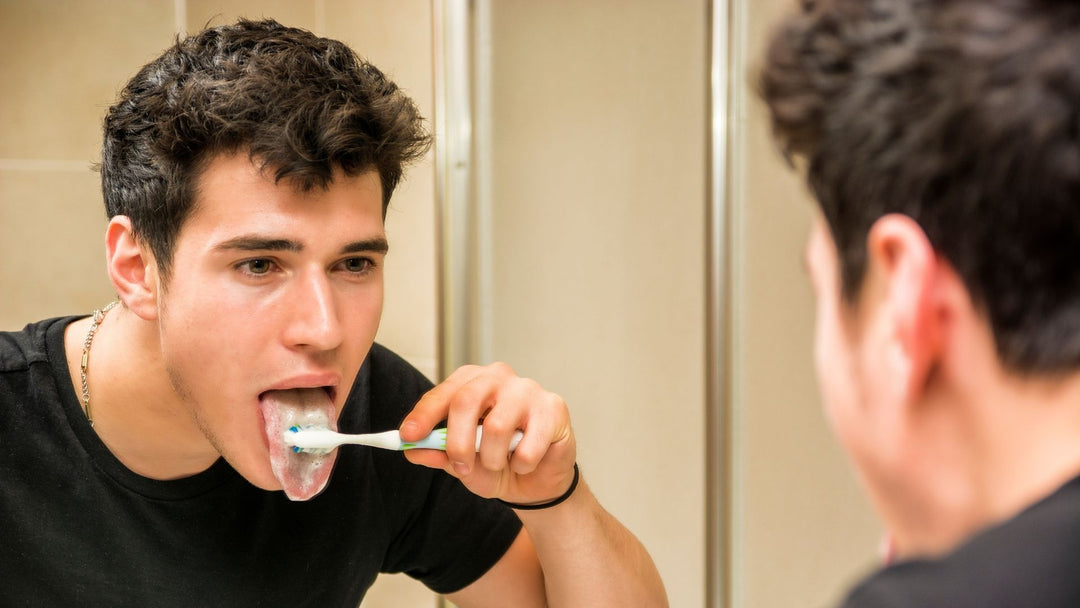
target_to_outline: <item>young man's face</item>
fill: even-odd
[[[159,330],[164,363],[174,388],[210,442],[247,480],[267,490],[283,487],[272,472],[268,451],[280,437],[267,421],[301,411],[335,424],[356,374],[374,341],[383,302],[383,264],[386,248],[379,177],[373,170],[350,178],[338,172],[329,188],[299,193],[287,179],[278,184],[258,171],[245,152],[213,159],[199,180],[195,208],[177,237],[168,283],[159,294]]]
[[[819,214],[814,222],[806,249],[806,262],[816,300],[814,358],[817,377],[826,415],[835,433],[862,472],[875,443],[875,431],[877,424],[872,416],[871,402],[875,399],[872,374],[867,373],[867,344],[861,339],[859,312],[841,298],[841,285],[838,255],[831,233],[824,219]]]

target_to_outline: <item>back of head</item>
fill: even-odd
[[[840,255],[843,293],[850,299],[858,291],[866,262],[866,239],[870,226],[885,213],[903,213],[918,221],[938,253],[951,263],[990,322],[1001,361],[1017,373],[1059,373],[1080,370],[1080,176],[1080,3],[1058,0],[804,0],[802,12],[788,19],[773,38],[762,76],[762,94],[770,108],[774,131],[789,155],[805,159],[808,180],[832,232]]]
[[[130,216],[136,236],[151,247],[163,276],[167,276],[176,234],[193,209],[196,183],[202,167],[216,155],[243,152],[278,181],[287,180],[301,191],[329,185],[335,167],[350,175],[369,170],[378,171],[383,191],[384,211],[407,163],[423,156],[431,142],[415,104],[374,66],[362,60],[344,44],[270,21],[240,21],[233,25],[216,27],[179,41],[143,69],[128,83],[107,115],[101,169],[107,215]]]

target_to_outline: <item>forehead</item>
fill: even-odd
[[[216,156],[207,163],[196,181],[192,211],[181,233],[181,239],[189,228],[207,230],[245,229],[284,230],[302,233],[309,225],[334,226],[338,228],[381,232],[383,228],[381,183],[377,171],[371,170],[350,176],[335,167],[332,180],[324,187],[318,185],[302,190],[296,181],[289,178],[275,180],[272,169],[259,167],[257,159],[253,162],[245,152]]]
[[[374,167],[352,174],[347,173],[339,166],[332,167],[329,179],[324,179],[324,173],[313,168],[302,168],[287,172],[279,171],[279,167],[264,164],[260,157],[251,157],[244,148],[238,151],[216,154],[200,164],[194,179],[194,202],[199,203],[200,195],[234,187],[255,187],[261,189],[289,190],[298,197],[314,195],[331,189],[335,186],[349,185],[362,182],[366,187],[374,187],[381,196],[381,182],[378,172]],[[279,179],[277,173],[284,173]]]

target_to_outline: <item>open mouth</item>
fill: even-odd
[[[284,434],[291,427],[319,427],[337,430],[337,424],[333,398],[335,393],[334,387],[317,387],[266,391],[259,396],[259,406],[263,419],[267,438],[272,471],[290,500],[303,501],[314,497],[326,487],[337,455],[336,450],[328,453],[297,452],[284,443]]]

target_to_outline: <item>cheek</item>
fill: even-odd
[[[378,330],[382,313],[384,300],[382,287],[380,283],[363,291],[357,296],[353,296],[347,301],[345,321],[350,329],[350,340],[357,342],[371,342]]]
[[[237,399],[236,393],[247,387],[246,377],[259,369],[263,353],[269,352],[259,340],[259,334],[266,334],[267,328],[261,328],[257,316],[232,314],[232,308],[214,303],[189,301],[176,297],[171,300],[160,317],[161,350],[164,363],[175,384],[179,383],[185,389],[187,401],[198,404],[219,399]]]
[[[859,410],[856,387],[856,379],[852,363],[851,354],[842,332],[840,324],[835,315],[836,309],[829,303],[819,303],[815,328],[814,359],[816,372],[825,415],[834,432],[843,444],[849,444],[853,434],[852,430]]]
[[[875,416],[875,409],[868,399],[868,386],[872,385],[873,379],[859,362],[858,355],[837,319],[819,319],[815,347],[815,361],[825,417],[834,436],[857,470],[865,477],[866,472],[880,450],[884,437],[876,430],[880,425]]]

